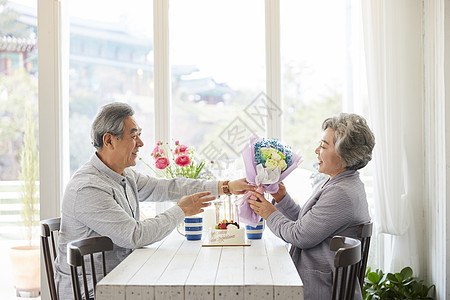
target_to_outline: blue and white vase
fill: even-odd
[[[259,223],[258,223],[256,227],[251,227],[253,226],[246,225],[246,230],[247,238],[250,239],[261,239],[262,237],[263,232],[264,228],[264,220],[261,218]]]
[[[202,221],[203,221],[202,217],[186,217],[184,221],[185,221],[185,235],[187,240],[201,240],[202,236],[202,228],[203,230]]]

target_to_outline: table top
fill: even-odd
[[[137,299],[267,299],[303,299],[303,284],[289,254],[285,243],[266,229],[261,240],[247,240],[252,245],[248,247],[240,246],[202,247],[202,241],[188,241],[175,230],[164,240],[136,250],[97,284],[96,293],[96,300]]]

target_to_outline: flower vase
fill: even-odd
[[[258,223],[256,227],[251,227],[253,226],[246,225],[246,229],[247,239],[261,239],[262,237],[263,232],[264,228],[264,220],[261,218],[259,223]]]

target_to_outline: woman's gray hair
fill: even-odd
[[[91,129],[91,138],[93,146],[98,150],[102,149],[103,145],[103,138],[104,134],[109,133],[117,138],[121,138],[124,130],[124,125],[123,120],[126,118],[134,115],[134,111],[132,107],[127,104],[118,102],[108,104],[104,105],[99,111],[93,122]]]
[[[339,115],[328,118],[323,122],[322,127],[324,131],[328,128],[331,128],[335,130],[334,142],[335,144],[335,151],[341,159],[341,167],[351,170],[357,170],[366,166],[372,157],[372,153],[375,143],[375,138],[373,133],[367,124],[366,120],[361,116],[354,114],[341,113]]]

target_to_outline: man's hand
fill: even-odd
[[[210,201],[215,200],[216,198],[212,196],[206,197],[212,193],[210,192],[200,192],[195,194],[184,196],[178,201],[177,205],[182,209],[185,214],[185,216],[191,216],[197,214],[198,214],[204,211],[203,208],[207,207],[210,205]]]
[[[248,183],[245,178],[244,178],[232,181],[229,182],[230,193],[237,195],[246,193],[248,191],[254,191],[256,187]]]

